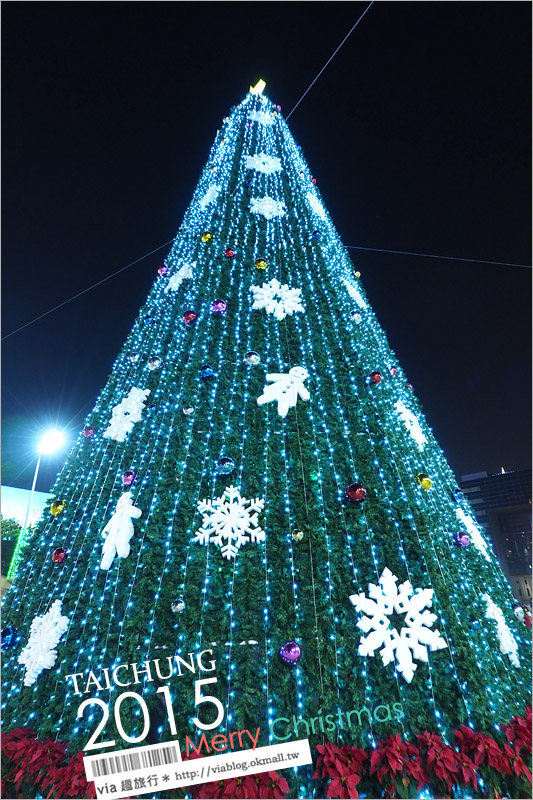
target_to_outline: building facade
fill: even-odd
[[[501,473],[490,475],[485,471],[462,476],[460,485],[465,496],[472,505],[478,522],[488,531],[502,568],[510,583],[518,601],[530,608],[532,603],[532,504],[532,470],[504,472],[503,468]]]

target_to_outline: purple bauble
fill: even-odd
[[[470,544],[470,537],[466,533],[462,532],[455,532],[453,535],[454,542],[458,547],[465,548]]]
[[[212,302],[211,308],[211,312],[216,313],[225,313],[227,309],[227,305],[226,301],[222,299],[219,299]]]
[[[294,665],[298,663],[302,655],[302,653],[300,645],[294,641],[289,641],[280,648],[280,656],[284,662],[289,664]]]
[[[131,470],[127,470],[122,476],[122,482],[125,487],[131,487],[133,484],[137,476],[136,472]]]

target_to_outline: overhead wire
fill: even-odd
[[[295,110],[330,63],[354,30],[373,4],[375,0],[372,0],[365,10],[358,19],[323,67],[292,109],[285,119],[288,121],[290,117]]]

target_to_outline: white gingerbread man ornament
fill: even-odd
[[[289,370],[288,374],[273,373],[267,374],[266,379],[271,385],[265,387],[262,395],[257,400],[257,405],[262,405],[276,400],[278,403],[278,412],[280,416],[286,417],[289,409],[296,406],[299,395],[303,401],[307,401],[311,398],[309,392],[302,382],[308,378],[309,374],[306,369],[300,366],[295,366]]]

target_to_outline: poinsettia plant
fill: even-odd
[[[417,797],[428,780],[421,763],[420,753],[417,746],[402,739],[399,734],[390,735],[385,739],[380,741],[372,753],[371,760],[370,775],[376,775],[379,783],[388,796],[395,796],[403,798]]]

